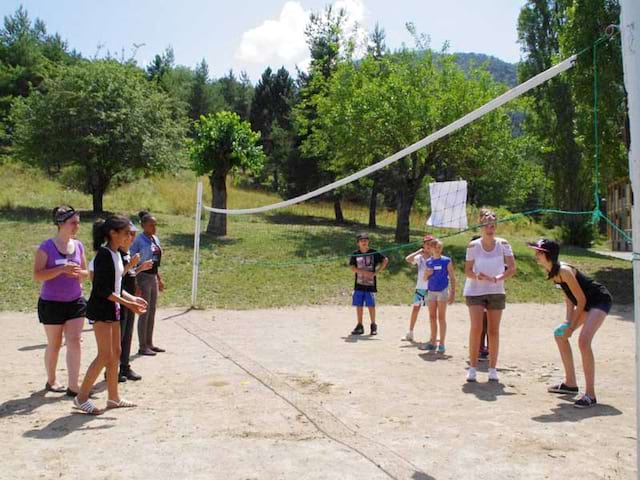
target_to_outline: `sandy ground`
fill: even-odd
[[[415,344],[399,341],[407,326],[409,307],[379,307],[380,335],[351,338],[347,335],[354,323],[354,311],[346,307],[308,307],[292,309],[240,311],[160,311],[156,343],[169,351],[156,357],[134,358],[134,369],[144,376],[141,382],[122,384],[123,396],[140,404],[137,409],[110,411],[98,418],[71,412],[71,401],[41,390],[45,380],[43,368],[44,334],[34,314],[0,313],[0,427],[0,479],[337,479],[540,479],[544,478],[635,479],[635,412],[633,322],[630,308],[614,311],[595,339],[599,407],[586,410],[574,409],[570,397],[547,394],[546,386],[561,377],[560,363],[551,332],[563,315],[563,306],[509,305],[503,321],[498,385],[486,383],[486,368],[475,385],[465,383],[467,328],[466,307],[457,304],[449,309],[447,355],[421,353]],[[96,352],[93,335],[88,325],[83,337],[83,371]],[[418,341],[426,339],[425,311],[419,320]],[[105,405],[104,383],[97,385],[97,404]],[[63,354],[59,363],[60,379],[65,380]]]

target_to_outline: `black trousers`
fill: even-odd
[[[120,320],[121,332],[121,345],[120,368],[121,372],[128,370],[130,367],[130,354],[135,317],[135,313],[125,307],[121,307],[121,316]]]

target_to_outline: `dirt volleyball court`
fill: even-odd
[[[508,304],[501,327],[500,383],[487,383],[486,367],[480,371],[477,385],[465,383],[468,323],[466,306],[457,304],[449,308],[447,352],[444,356],[419,351],[417,345],[400,340],[407,327],[410,307],[378,307],[379,336],[348,337],[356,316],[351,308],[326,306],[267,310],[232,311],[214,310],[185,312],[175,309],[159,311],[156,343],[168,351],[155,357],[134,357],[133,367],[144,380],[121,384],[123,397],[138,403],[139,408],[110,411],[97,417],[72,412],[71,401],[59,394],[43,393],[45,335],[34,314],[0,312],[0,365],[1,479],[10,479],[410,479],[636,479],[634,328],[631,307],[616,308],[595,337],[598,406],[587,410],[574,409],[570,397],[547,394],[546,385],[561,379],[561,364],[552,335],[553,327],[563,318],[564,305]],[[95,353],[95,340],[88,324],[83,335],[82,374]],[[418,322],[417,341],[427,339],[426,310]],[[105,406],[104,381],[96,386],[96,404]],[[60,381],[66,383],[64,348],[58,364]],[[573,339],[580,385],[584,386],[577,344]]]

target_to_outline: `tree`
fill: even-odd
[[[185,124],[171,109],[172,101],[144,78],[142,71],[129,64],[123,65],[111,59],[84,63],[65,68],[58,77],[44,81],[46,93],[36,92],[27,98],[17,102],[14,109],[16,153],[20,159],[57,171],[66,166],[78,167],[83,172],[84,190],[92,195],[94,213],[103,212],[103,196],[112,182],[131,179],[132,175],[157,172],[177,166],[176,159],[180,152],[185,132]]]
[[[291,110],[295,94],[295,85],[287,70],[283,66],[274,74],[268,66],[255,86],[254,97],[251,107],[250,119],[253,130],[261,133],[260,142],[268,159],[262,174],[271,175],[273,182],[272,186],[275,191],[280,191],[280,181],[283,158],[282,141],[287,145],[291,144],[293,137],[291,115]]]
[[[59,65],[67,65],[79,61],[79,55],[74,51],[70,51],[66,42],[57,34],[48,34],[44,22],[37,18],[33,23],[26,11],[21,5],[12,16],[5,16],[3,26],[0,30],[0,148],[10,146],[12,142],[12,136],[13,126],[9,118],[12,102],[17,97],[28,97],[32,91],[40,89],[45,79],[54,76]]]
[[[214,105],[211,98],[209,80],[209,71],[207,62],[203,59],[196,67],[194,74],[192,86],[189,98],[189,116],[192,121],[197,121],[201,116],[205,116],[212,112]]]
[[[227,200],[226,179],[228,174],[235,171],[246,171],[258,173],[264,164],[264,155],[262,148],[258,145],[259,133],[253,132],[248,122],[242,120],[236,113],[224,111],[201,117],[195,125],[195,135],[190,150],[193,170],[199,175],[208,175],[212,191],[212,208],[227,209]],[[225,236],[227,232],[227,218],[225,214],[212,213],[207,228],[207,232],[217,236]]]
[[[342,62],[331,77],[326,94],[316,98],[318,119],[307,145],[314,151],[331,151],[330,166],[336,175],[362,168],[403,149],[473,110],[504,91],[504,87],[494,82],[486,71],[472,70],[468,76],[456,65],[454,56],[442,53],[436,56],[431,50],[416,52],[405,50],[392,55],[385,55],[380,60],[371,55],[358,62]],[[395,241],[409,242],[411,210],[419,190],[428,176],[438,181],[451,180],[461,177],[469,179],[471,194],[482,185],[478,183],[491,171],[504,172],[502,177],[496,175],[495,182],[503,182],[508,177],[510,157],[503,151],[511,142],[511,125],[507,112],[499,111],[488,115],[479,121],[400,160],[379,173],[382,190],[394,192],[397,212]]]
[[[216,84],[218,90],[224,101],[225,109],[232,111],[239,115],[242,120],[249,120],[251,108],[251,103],[253,99],[253,88],[249,78],[245,71],[241,72],[239,79],[236,76],[232,69],[227,75],[217,80]]]
[[[327,6],[322,14],[312,13],[305,34],[311,57],[311,61],[308,74],[300,76],[300,101],[293,112],[298,136],[297,143],[302,156],[293,159],[295,167],[289,169],[288,183],[295,186],[295,194],[335,180],[335,172],[326,165],[332,153],[328,150],[322,151],[305,145],[315,128],[318,120],[317,103],[325,95],[328,82],[341,60],[341,53],[353,51],[348,47],[353,44],[344,36],[344,25],[348,16],[344,9],[334,10],[333,6]],[[335,190],[331,193],[337,223],[345,222],[341,206],[340,192]],[[327,149],[332,146],[327,144]]]
[[[565,75],[556,77],[533,91],[533,115],[529,115],[525,124],[527,130],[537,135],[545,144],[544,166],[554,181],[554,207],[575,211],[590,210],[594,207],[593,172],[594,160],[592,58],[589,54],[579,56],[577,65]],[[519,39],[525,56],[519,67],[519,78],[525,79],[551,67],[556,61],[592,45],[604,32],[607,25],[617,22],[619,11],[618,1],[613,0],[529,0],[521,10],[518,22]],[[625,171],[624,147],[625,111],[620,48],[618,42],[599,49],[601,86],[599,98],[602,122],[599,130],[604,162],[608,171],[604,178],[611,179]],[[561,219],[565,242],[588,247],[593,237],[593,229],[581,217],[569,216]]]

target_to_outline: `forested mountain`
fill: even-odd
[[[455,53],[456,60],[456,64],[466,72],[473,66],[481,66],[486,64],[488,70],[492,75],[494,79],[498,82],[504,83],[512,87],[517,84],[517,64],[509,63],[489,55],[478,53]]]

